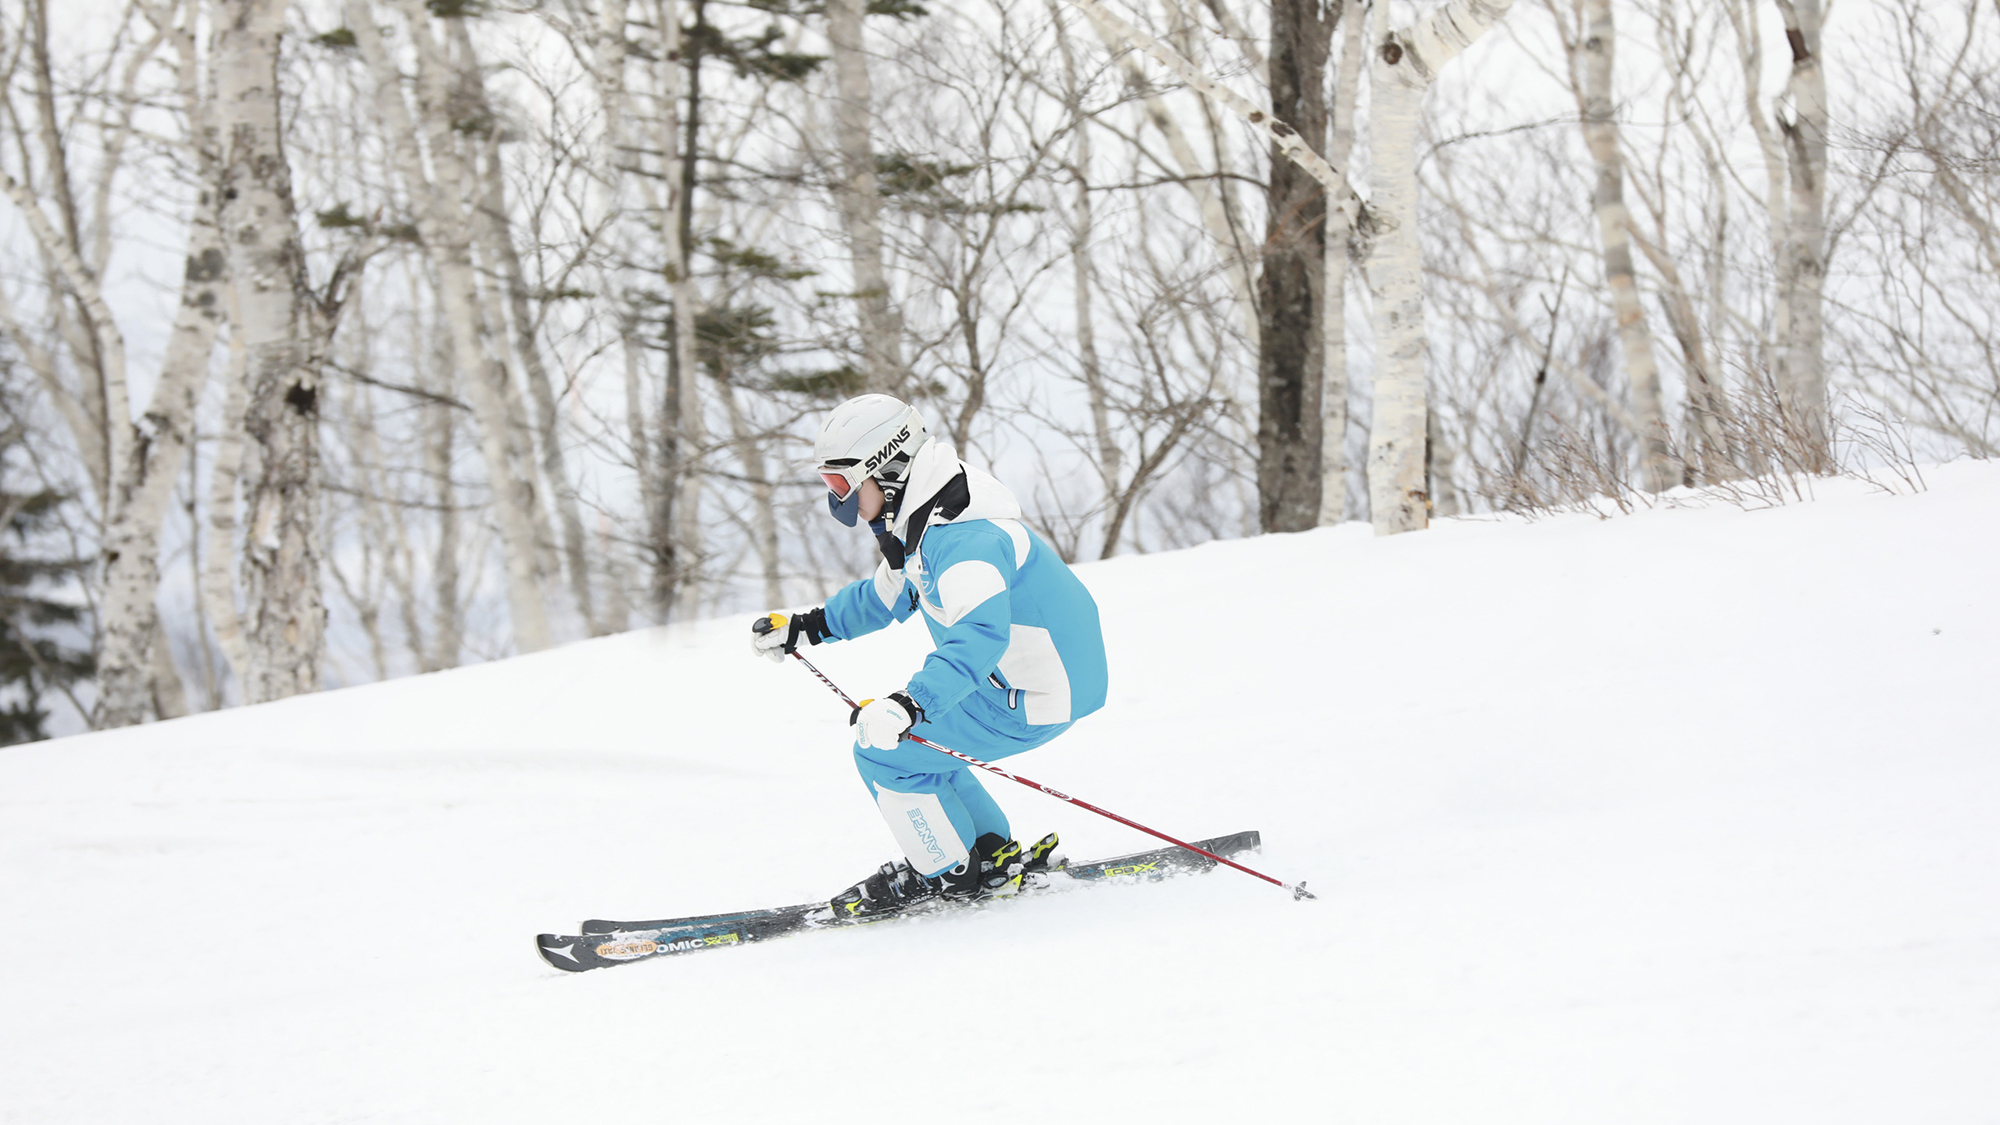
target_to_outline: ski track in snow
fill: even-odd
[[[1772,509],[1669,507],[1617,518],[1443,521],[1425,534],[1375,540],[1359,525],[1081,566],[1104,612],[1113,673],[1111,706],[1047,748],[1009,762],[1028,776],[1186,838],[1258,828],[1267,848],[1252,864],[1318,892],[1308,904],[1229,870],[1157,886],[1087,888],[954,916],[830,933],[574,976],[544,967],[530,942],[587,916],[652,916],[809,901],[862,877],[891,847],[849,761],[845,712],[809,674],[748,658],[741,618],[625,634],[493,664],[0,752],[0,1122],[180,1123],[872,1120],[1410,1122],[1993,1122],[2000,1102],[2000,767],[1992,701],[2000,660],[2000,466],[1962,463],[1927,470],[1929,492],[1894,497],[1852,481],[1822,482],[1817,501]],[[1023,839],[1056,827],[1079,858],[1148,847],[1134,832],[988,776]],[[891,690],[928,649],[921,628],[814,651],[815,662],[856,696]]]

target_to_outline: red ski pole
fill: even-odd
[[[968,764],[995,774],[1173,844],[1208,857],[1220,863],[1287,890],[1295,900],[1317,898],[1305,888],[1304,883],[1290,884],[1202,848],[1153,829],[1087,802],[914,734],[906,733],[905,738]],[[859,705],[855,701],[802,654],[794,650],[791,654],[852,709],[859,710]]]

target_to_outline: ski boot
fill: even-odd
[[[918,874],[903,860],[881,865],[878,871],[854,886],[834,896],[828,903],[828,920],[834,923],[855,923],[871,921],[901,913],[916,903],[937,897],[940,893],[935,881]]]
[[[1025,851],[1019,843],[989,832],[978,839],[966,862],[933,878],[922,877],[903,860],[886,863],[865,880],[833,897],[817,917],[816,924],[851,924],[877,920],[902,913],[934,898],[957,903],[1014,895],[1024,888],[1046,885],[1049,872],[1060,870],[1067,861],[1055,851],[1059,838],[1052,832]]]
[[[966,862],[934,879],[943,898],[959,901],[971,901],[988,898],[1010,896],[1020,891],[1026,868],[1021,845],[1016,841],[1004,839],[994,832],[980,836]]]

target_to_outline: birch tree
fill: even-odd
[[[160,531],[174,487],[191,442],[195,405],[207,380],[210,357],[224,303],[225,257],[218,235],[213,191],[204,192],[192,220],[180,308],[149,406],[135,426],[134,439],[119,443],[123,455],[114,467],[109,520],[104,531],[105,587],[100,610],[99,690],[95,725],[101,728],[139,723],[151,706],[167,717],[186,706],[170,699],[156,707],[156,696],[180,691],[177,677],[169,684],[155,660],[154,649],[161,644],[156,605],[159,583]]]
[[[1639,293],[1632,255],[1632,217],[1625,200],[1625,163],[1613,86],[1616,37],[1611,0],[1576,0],[1574,30],[1557,15],[1570,63],[1570,84],[1578,100],[1584,137],[1595,168],[1595,188],[1592,201],[1597,220],[1604,275],[1613,310],[1639,443],[1642,482],[1647,491],[1660,492],[1679,484],[1680,470],[1670,450],[1658,368],[1653,349],[1653,341]]]
[[[509,328],[514,355],[533,408],[535,434],[526,444],[539,447],[538,459],[561,531],[562,571],[567,575],[570,594],[590,635],[602,632],[595,613],[579,499],[573,485],[561,435],[557,396],[542,354],[538,331],[540,322],[531,306],[525,273],[514,243],[504,174],[496,140],[489,145],[477,169],[484,187],[477,218],[479,245],[496,276],[488,286],[493,304],[505,303],[489,320]],[[470,61],[476,59],[460,22],[461,58]],[[493,111],[485,103],[483,85],[469,85],[489,119]],[[538,518],[537,531],[545,526]]]
[[[319,685],[326,612],[321,598],[320,488],[317,447],[320,386],[318,367],[324,335],[314,321],[294,209],[289,168],[282,145],[277,62],[287,5],[283,0],[228,0],[216,9],[219,24],[216,48],[217,115],[223,145],[218,188],[223,236],[246,358],[246,530],[242,556],[247,667],[238,673],[246,702],[261,702],[316,690]]]
[[[1295,125],[1283,119],[1275,110],[1260,109],[1227,87],[1216,82],[1188,60],[1142,30],[1109,12],[1098,0],[1068,0],[1117,41],[1152,57],[1206,98],[1250,124],[1271,143],[1274,166],[1281,158],[1295,164],[1320,186],[1320,215],[1317,227],[1321,251],[1304,281],[1307,294],[1324,293],[1324,240],[1326,229],[1352,230],[1361,206],[1344,175],[1319,154]],[[1303,383],[1299,384],[1299,407],[1311,414],[1301,422],[1301,445],[1309,445],[1311,453],[1305,464],[1293,467],[1311,480],[1310,493],[1303,487],[1281,507],[1287,510],[1285,526],[1303,529],[1316,525],[1321,517],[1323,488],[1323,443],[1318,432],[1303,440],[1304,432],[1322,430],[1320,394],[1309,395]],[[1315,25],[1317,60],[1315,87],[1309,95],[1301,88],[1296,96],[1307,99],[1323,114],[1324,98],[1318,87],[1323,78],[1327,32]],[[1311,318],[1301,359],[1324,348],[1323,318]],[[1274,527],[1263,511],[1263,469],[1260,462],[1260,526],[1269,531]],[[1323,115],[1314,123],[1322,144],[1326,133]],[[1274,354],[1273,372],[1283,371]],[[1327,24],[1314,15],[1314,25]],[[1260,448],[1263,430],[1260,405]],[[1308,356],[1315,364],[1322,357]]]
[[[1097,349],[1093,300],[1096,282],[1091,243],[1095,223],[1090,191],[1091,141],[1089,125],[1084,108],[1084,91],[1073,43],[1064,22],[1059,0],[1046,0],[1062,70],[1064,99],[1070,133],[1070,151],[1066,165],[1074,188],[1070,217],[1070,246],[1077,353],[1088,402],[1096,455],[1094,460],[1104,495],[1111,496],[1118,488],[1123,469],[1123,454],[1113,429],[1106,380]],[[1109,557],[1116,535],[1116,528],[1107,531],[1105,557]]]
[[[1642,186],[1639,192],[1651,220],[1650,232],[1632,228],[1632,237],[1661,278],[1664,314],[1680,350],[1686,389],[1685,445],[1689,455],[1683,478],[1713,484],[1739,473],[1728,432],[1731,422],[1729,399],[1714,345],[1718,333],[1705,327],[1697,310],[1696,293],[1668,248],[1671,235],[1667,204],[1670,176],[1664,144],[1656,152],[1650,193]],[[1666,63],[1667,88],[1665,105],[1671,119],[1686,122],[1685,131],[1699,158],[1698,163],[1709,197],[1703,208],[1710,308],[1719,311],[1724,302],[1715,295],[1723,283],[1730,209],[1728,176],[1719,147],[1700,111],[1695,86],[1700,82],[1694,28],[1682,29],[1678,3],[1663,3],[1654,20],[1656,40]]]
[[[1786,97],[1791,113],[1777,116],[1788,159],[1788,217],[1777,279],[1790,314],[1787,334],[1780,340],[1787,361],[1779,387],[1780,401],[1802,444],[1800,468],[1822,473],[1832,470],[1827,421],[1827,384],[1824,366],[1824,323],[1823,300],[1826,271],[1826,199],[1828,104],[1821,49],[1821,0],[1775,0],[1784,20],[1791,61]]]
[[[826,16],[836,86],[834,115],[841,170],[835,189],[848,242],[867,390],[900,395],[906,377],[901,351],[901,322],[894,310],[883,264],[883,239],[880,216],[881,203],[870,136],[872,124],[872,99],[869,66],[863,43],[863,18],[868,8],[868,0],[826,0]]]
[[[1347,294],[1354,213],[1347,207],[1327,208],[1322,352],[1323,356],[1319,526],[1334,526],[1345,517],[1346,503],[1348,400],[1350,388],[1346,334]],[[1347,173],[1352,158],[1359,91],[1365,71],[1364,60],[1366,7],[1362,0],[1338,0],[1341,46],[1334,80],[1335,90],[1329,118],[1328,161],[1340,171],[1342,186],[1330,194],[1336,199],[1351,196]]]
[[[90,181],[71,172],[71,148],[56,105],[46,8],[39,2],[28,5],[23,43],[32,59],[36,130],[56,217],[52,221],[39,194],[7,173],[0,177],[49,269],[48,307],[81,378],[81,393],[64,377],[55,350],[34,345],[9,304],[0,301],[0,320],[67,419],[101,502],[103,595],[98,605],[99,688],[93,726],[137,724],[151,712],[170,718],[186,712],[183,687],[158,635],[159,533],[190,436],[192,415],[220,312],[221,257],[212,191],[202,191],[191,207],[179,308],[150,400],[136,420],[130,410],[123,332],[100,286],[113,247],[110,201],[128,168],[125,159],[143,96],[136,87],[138,76],[167,43],[175,46],[177,89],[169,98],[187,122],[197,174],[212,167],[192,31],[194,13],[175,6],[143,9],[150,31],[124,56],[113,55],[115,80],[102,90],[108,112],[100,124],[106,136]],[[22,144],[22,174],[30,176],[29,146]]]
[[[1386,3],[1373,7],[1370,132],[1371,157],[1369,210],[1376,227],[1369,269],[1375,349],[1374,405],[1368,467],[1372,520],[1377,535],[1424,529],[1428,524],[1430,498],[1425,484],[1429,414],[1421,261],[1417,222],[1418,189],[1416,150],[1423,97],[1440,71],[1508,11],[1513,0],[1452,0],[1411,25],[1390,30]]]
[[[197,9],[191,4],[184,8],[148,9],[151,18],[173,22],[157,29],[175,44],[177,84],[193,164],[201,184],[190,217],[178,310],[149,406],[133,426],[132,440],[117,443],[124,453],[114,466],[103,542],[104,592],[100,613],[98,704],[95,723],[99,728],[142,722],[149,707],[163,718],[186,712],[178,676],[158,659],[165,653],[156,606],[160,576],[160,533],[174,485],[191,444],[195,407],[208,378],[211,354],[227,303],[226,255],[218,227],[216,132],[202,86],[195,32]]]
[[[250,659],[230,565],[236,560],[238,491],[243,456],[249,352],[242,333],[233,327],[243,324],[234,285],[228,289],[230,332],[223,404],[210,471],[210,489],[203,566],[197,577],[198,595],[225,661],[246,691]]]
[[[476,418],[480,448],[491,487],[495,522],[499,528],[505,584],[515,647],[524,653],[547,647],[551,640],[538,565],[544,539],[537,529],[533,469],[513,435],[521,430],[518,410],[510,411],[511,383],[504,363],[494,354],[491,327],[482,315],[473,255],[475,185],[456,128],[466,122],[454,116],[451,69],[430,27],[430,12],[415,0],[400,5],[417,54],[416,115],[405,101],[402,72],[388,52],[367,0],[347,0],[346,19],[377,90],[376,106],[388,128],[394,159],[423,245],[437,273],[437,297],[452,340],[454,361],[468,372],[463,386]]]

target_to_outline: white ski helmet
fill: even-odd
[[[859,482],[870,477],[891,486],[905,477],[910,458],[931,439],[923,418],[915,408],[887,394],[868,394],[847,400],[830,413],[821,426],[814,447],[816,465],[829,490],[829,509],[842,522],[852,527],[858,519]]]

